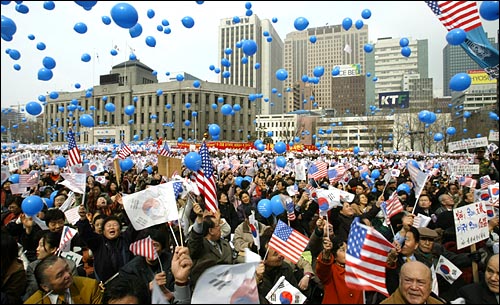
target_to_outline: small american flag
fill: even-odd
[[[126,142],[122,142],[120,147],[120,151],[118,155],[119,158],[123,160],[124,159],[132,153],[131,149],[124,143]]]
[[[308,178],[310,178],[316,180],[328,176],[328,164],[320,160],[318,160],[311,164],[308,170]]]
[[[429,7],[448,31],[455,29],[460,28],[467,32],[481,26],[480,16],[477,7],[476,1],[425,1]]]
[[[23,174],[19,175],[19,181],[20,187],[29,187],[36,186],[39,182],[40,174],[39,176],[39,171],[34,170],[27,174]]]
[[[209,211],[216,212],[218,208],[215,178],[213,174],[214,170],[212,162],[205,141],[203,141],[199,151],[202,161],[200,169],[196,172],[196,183],[200,192],[200,194],[204,196],[206,207]]]
[[[287,197],[285,203],[286,208],[287,212],[287,218],[289,221],[293,221],[296,219],[295,210],[295,206],[292,199],[293,198]]]
[[[345,281],[348,287],[364,290],[373,291],[377,291],[389,297],[386,287],[385,278],[386,278],[385,271],[388,252],[394,247],[390,242],[386,240],[382,234],[372,227],[369,227],[359,222],[359,217],[356,217],[352,222],[348,239],[347,245],[345,273]]]
[[[460,176],[458,180],[461,186],[465,186],[471,188],[475,188],[476,184],[477,184],[477,180],[470,177],[462,176]]]
[[[307,237],[285,224],[283,221],[279,220],[271,238],[268,245],[270,247],[282,255],[293,263],[296,264],[300,258],[305,248],[307,247],[309,240]]]
[[[397,192],[393,192],[390,198],[386,201],[382,203],[381,207],[384,212],[386,216],[386,223],[390,225],[390,218],[391,218],[395,215],[403,211],[404,209],[401,203],[397,194]]]
[[[148,258],[146,259],[154,260],[158,258],[158,254],[154,246],[153,241],[150,236],[149,236],[145,238],[137,241],[131,244],[130,243],[129,250],[135,255],[137,255],[142,256]]]
[[[491,185],[495,184],[495,181],[491,180],[490,176],[489,175],[485,175],[485,176],[480,177],[479,182],[480,180],[480,185],[481,189],[487,189],[489,185]]]
[[[69,156],[67,166],[69,167],[73,166],[77,164],[81,164],[82,160],[80,152],[76,144],[74,134],[71,128],[70,127],[67,134],[68,146],[68,152]]]
[[[69,252],[70,250],[70,242],[72,238],[76,235],[78,231],[68,226],[64,226],[59,246],[57,251],[60,252]]]
[[[172,153],[168,144],[166,140],[163,146],[158,153],[158,154],[162,156],[171,157],[172,155]]]

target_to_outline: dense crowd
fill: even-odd
[[[275,165],[275,154],[211,152],[216,182],[217,211],[209,211],[204,196],[191,192],[176,199],[180,221],[153,225],[141,230],[135,230],[123,205],[124,197],[173,180],[160,174],[154,157],[136,155],[134,167],[117,176],[113,166],[107,166],[97,175],[87,174],[85,194],[76,194],[63,184],[62,172],[47,169],[51,162],[34,162],[22,170],[11,171],[8,175],[29,173],[39,169],[39,182],[22,195],[11,192],[12,181],[7,174],[1,188],[2,268],[1,304],[93,303],[97,304],[126,303],[190,303],[198,282],[204,271],[213,266],[244,264],[250,251],[260,256],[251,284],[242,286],[246,291],[230,292],[231,303],[296,303],[282,296],[267,297],[282,276],[303,295],[306,303],[358,304],[439,303],[458,302],[480,304],[498,303],[499,281],[498,250],[499,234],[498,199],[493,203],[495,215],[488,220],[489,237],[465,248],[458,246],[453,210],[476,202],[474,192],[481,189],[482,177],[488,176],[491,182],[499,181],[499,166],[498,149],[487,152],[481,148],[472,154],[447,156],[420,154],[411,155],[385,154],[287,154],[287,166],[282,168]],[[356,220],[382,234],[394,247],[386,254],[385,279],[386,294],[379,291],[358,289],[347,283],[346,256],[351,226]],[[296,263],[271,245],[277,224],[281,221],[308,239],[308,244]],[[335,207],[322,211],[318,197],[319,190],[339,189],[352,195],[354,200],[341,199]],[[452,282],[433,271],[443,256],[461,270],[461,275]],[[429,177],[419,194],[415,194],[415,184],[405,165],[414,161]],[[23,213],[23,201],[27,195],[41,196],[46,204],[34,218]],[[149,236],[152,240],[157,256],[151,257],[133,254],[130,245]],[[259,202],[277,195],[287,199],[280,213],[263,214]],[[480,164],[479,173],[464,177],[452,175],[447,164]],[[69,226],[77,232],[71,239],[68,250],[81,256],[79,260],[63,255],[60,248],[61,239]],[[335,176],[311,174],[310,168],[319,159],[342,174]],[[398,197],[404,210],[388,218],[381,208],[389,199]],[[62,208],[69,198],[75,198],[69,205],[78,207],[78,220],[72,225]],[[195,172],[183,166],[178,178],[196,180]],[[424,226],[414,223],[418,214],[427,216],[430,221]],[[213,295],[206,295],[205,303],[213,303]],[[476,180],[476,184],[464,183],[461,178]],[[96,151],[92,156],[108,157]],[[255,234],[259,235],[259,244],[255,244]],[[3,153],[3,165],[9,155]]]

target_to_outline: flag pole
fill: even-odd
[[[176,246],[179,246],[178,242],[172,227],[171,222],[168,222],[168,225],[170,229],[176,244]]]

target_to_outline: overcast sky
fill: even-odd
[[[113,21],[107,26],[102,21],[102,16],[112,17],[111,10],[120,1],[100,1],[90,10],[86,10],[73,1],[55,2],[54,10],[46,10],[43,6],[44,2],[23,1],[30,11],[25,14],[17,12],[15,1],[1,6],[2,18],[6,16],[15,22],[17,30],[10,42],[1,39],[1,108],[38,100],[38,96],[47,94],[53,91],[78,91],[98,85],[100,75],[109,73],[112,66],[127,60],[132,48],[140,61],[158,72],[159,82],[167,81],[166,71],[174,76],[182,70],[204,80],[217,82],[217,75],[208,69],[210,65],[220,66],[218,55],[218,27],[220,19],[246,15],[246,1],[206,1],[199,5],[196,1],[128,1],[136,10],[144,32],[139,37],[131,38],[129,30],[119,26]],[[446,44],[446,30],[423,1],[346,1],[342,2],[332,1],[251,1],[252,12],[262,19],[279,19],[274,25],[282,40],[294,30],[294,19],[304,16],[309,22],[309,27],[339,24],[348,16],[354,23],[360,19],[369,26],[369,41],[374,42],[381,37],[427,39],[429,46],[429,76],[434,78],[435,95],[442,93],[442,50]],[[56,66],[53,70],[53,78],[49,81],[37,80],[38,70],[43,67],[42,60],[46,55],[56,60]],[[496,37],[499,22],[483,20],[483,26],[489,37]],[[168,20],[171,33],[166,34],[157,30],[163,19]],[[180,21],[187,16],[192,17],[196,23],[189,29],[184,27]],[[73,28],[80,21],[88,27],[86,34],[79,34]],[[6,49],[16,49],[22,56],[16,61],[7,54]],[[150,47],[144,42],[148,35],[156,38],[156,47]],[[360,14],[365,8],[372,12],[370,19],[363,19]],[[81,57],[85,52],[93,56],[89,62],[82,62]],[[119,47],[118,55],[113,56],[109,53],[114,46]],[[44,42],[47,48],[42,51],[37,49],[38,42]],[[152,19],[146,15],[150,8],[156,13]],[[15,63],[22,67],[18,72],[14,68]],[[81,89],[74,88],[77,83],[81,85]],[[29,35],[34,35],[34,40],[29,39]]]

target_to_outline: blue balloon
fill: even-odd
[[[130,116],[134,114],[135,112],[135,106],[133,105],[129,105],[124,108],[124,112],[125,114]]]
[[[210,124],[209,129],[209,134],[212,136],[216,136],[220,135],[220,129],[219,125],[215,124]]]
[[[288,73],[286,69],[278,69],[276,72],[276,78],[281,81],[283,81],[287,79],[288,77]]]
[[[309,21],[306,18],[302,17],[297,17],[294,22],[294,26],[296,30],[301,31],[305,30],[308,26],[309,25]]]
[[[56,64],[55,60],[51,57],[46,56],[46,57],[43,58],[42,63],[44,67],[48,69],[52,69],[55,68]]]
[[[38,102],[32,101],[28,103],[27,103],[25,107],[26,112],[30,114],[30,115],[37,116],[41,114],[43,109],[42,104]]]
[[[195,23],[193,18],[189,16],[183,17],[181,21],[184,26],[184,27],[188,28],[192,28],[193,27]]]
[[[151,19],[155,16],[155,11],[152,9],[148,9],[147,13],[147,17]]]
[[[202,160],[201,161],[201,157],[198,152],[189,152],[185,157],[184,159],[184,163],[187,168],[193,171],[197,171],[200,169]]]
[[[29,216],[33,216],[37,214],[43,209],[44,205],[43,201],[42,200],[39,196],[33,195],[25,198],[22,202],[21,208],[24,213]]]
[[[403,47],[401,50],[401,54],[406,57],[409,57],[411,54],[411,49],[408,47]]]
[[[405,37],[404,37],[400,39],[399,44],[402,48],[405,47],[407,47],[409,44],[409,39]]]
[[[410,195],[411,190],[409,185],[405,183],[401,183],[403,184],[398,185],[397,190],[397,192],[402,191],[406,192],[408,196],[409,195]]]
[[[317,37],[313,35],[312,37],[311,35],[309,39],[311,43],[316,43],[317,39]]]
[[[497,1],[482,1],[482,2],[479,8],[479,13],[482,18],[486,20],[491,21],[498,20],[499,18],[499,2]]]
[[[364,24],[365,23],[361,20],[357,20],[355,23],[356,30],[357,29],[359,30],[363,28]]]
[[[284,156],[278,156],[275,161],[277,166],[283,168],[285,167],[287,162]],[[258,144],[261,145],[265,148],[264,144]]]
[[[109,112],[114,112],[116,108],[114,104],[112,103],[107,103],[105,106],[105,110]]]
[[[75,24],[74,29],[77,33],[83,34],[87,32],[87,28],[86,24],[82,22],[79,22]]]
[[[54,207],[54,203],[53,199],[43,197],[41,198],[45,205],[49,208],[50,208]]]
[[[258,48],[257,43],[253,40],[245,40],[244,42],[243,40],[242,49],[243,51],[246,56],[252,56],[256,53]]]
[[[285,212],[285,209],[281,201],[281,199],[280,195],[276,195],[272,197],[270,201],[271,203],[271,209],[273,214],[277,216],[278,215],[283,214],[281,213]]]
[[[231,115],[232,109],[231,105],[227,104],[224,104],[221,108],[221,112],[225,115]]]
[[[438,132],[439,133],[435,133],[434,136],[434,141],[438,142],[443,140],[444,137],[443,134]]]
[[[45,68],[40,68],[38,72],[38,80],[47,81],[53,78],[53,74],[52,70]]]
[[[374,169],[371,173],[371,178],[376,179],[379,177],[380,177],[380,171],[378,169]]]
[[[236,177],[235,178],[235,184],[240,187],[241,187],[241,182],[243,181],[243,177],[239,176],[238,176]]]
[[[92,116],[88,114],[84,114],[80,116],[79,121],[80,125],[84,126],[85,127],[94,127],[94,120]]]
[[[455,91],[463,91],[470,87],[472,81],[470,76],[466,73],[456,73],[450,80],[449,84],[449,88]]]
[[[19,183],[19,174],[15,173],[17,174],[14,174],[10,175],[9,180],[10,181],[15,184]]]
[[[16,33],[17,29],[15,22],[11,19],[3,15],[1,15],[1,38],[6,41],[11,41],[13,37],[12,36]]]
[[[371,16],[371,11],[368,9],[364,9],[361,14],[362,18],[367,19],[369,19]]]
[[[150,47],[155,47],[156,45],[156,39],[152,36],[147,36],[145,40],[146,44]]]
[[[323,76],[324,72],[324,67],[322,66],[316,66],[313,71],[313,75],[316,77],[320,77]]]
[[[373,51],[373,45],[371,44],[365,44],[363,48],[366,53],[369,53]]]
[[[103,16],[102,15],[101,20],[105,25],[107,25],[111,24],[111,20],[112,21],[110,17],[108,16]]]
[[[137,24],[138,18],[138,14],[136,9],[131,5],[127,3],[119,3],[114,5],[111,11],[111,16],[114,22],[120,27],[128,29],[132,27]]]
[[[67,162],[66,158],[62,156],[58,156],[55,160],[54,163],[60,168],[62,168],[66,166]]]
[[[44,9],[49,10],[53,10],[55,7],[55,5],[53,1],[44,1],[44,4],[43,5]]]
[[[456,128],[454,127],[448,127],[446,131],[447,134],[450,135],[454,135],[456,132]]]
[[[274,148],[275,152],[279,154],[281,154],[285,152],[286,152],[286,144],[284,142],[280,141],[276,143],[275,142]]]
[[[343,27],[345,31],[347,31],[351,28],[352,24],[352,19],[347,17],[343,19],[342,23],[342,27]]]
[[[120,169],[124,172],[125,172],[133,168],[134,163],[133,162],[130,158],[125,158],[127,159],[121,160],[119,161]]]
[[[465,41],[467,35],[465,31],[463,29],[459,28],[456,28],[451,30],[447,33],[446,38],[447,42],[451,45],[459,45]]]
[[[83,62],[89,62],[91,60],[91,56],[87,53],[83,53],[85,54],[82,54],[81,59]]]
[[[137,37],[141,35],[143,30],[142,25],[140,23],[136,23],[135,25],[130,28],[129,29],[129,33],[132,38],[133,38]],[[116,53],[116,50],[115,51]]]
[[[272,215],[271,202],[269,199],[262,199],[258,202],[257,207],[257,209],[260,214],[265,218],[267,218],[271,216]]]

